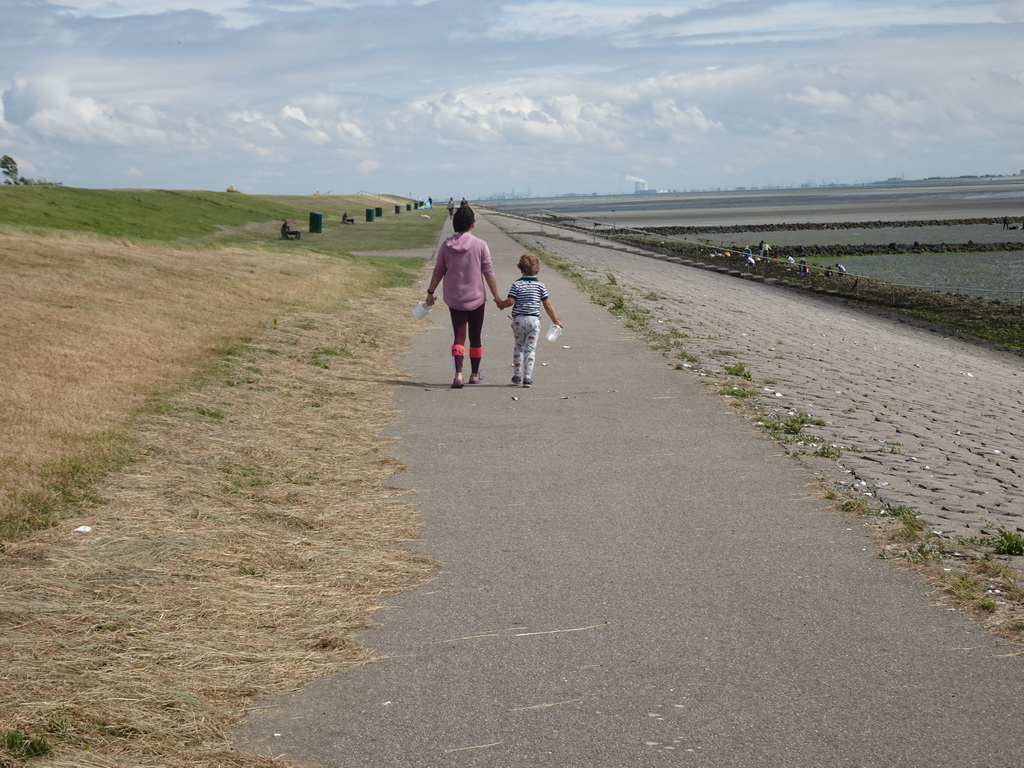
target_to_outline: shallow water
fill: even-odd
[[[850,273],[873,277],[889,282],[928,288],[942,292],[955,292],[1024,305],[1024,252],[987,252],[983,253],[920,254],[880,254],[844,260],[844,264]]]
[[[906,221],[932,219],[1008,217],[1017,221],[1024,219],[1024,176],[995,179],[949,180],[860,186],[770,190],[753,190],[577,197],[539,198],[484,201],[486,207],[530,214],[545,211],[562,215],[573,215],[619,226],[708,226],[775,223],[823,223],[841,221]]]

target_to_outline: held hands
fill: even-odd
[[[428,307],[433,306],[437,298],[432,294],[428,293],[426,297],[425,302]]]

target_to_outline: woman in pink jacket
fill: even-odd
[[[464,387],[463,368],[467,331],[469,336],[471,372],[469,383],[476,384],[483,378],[480,369],[483,351],[482,331],[487,301],[485,282],[495,300],[499,301],[497,282],[486,242],[470,233],[475,225],[475,214],[468,205],[462,205],[455,213],[453,219],[454,234],[445,240],[440,247],[427,292],[426,302],[430,307],[435,301],[434,292],[443,279],[443,298],[450,311],[453,329],[453,340],[451,351],[454,361],[455,377],[451,386],[456,389]]]

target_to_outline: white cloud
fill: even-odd
[[[793,101],[807,105],[822,113],[838,115],[849,114],[853,106],[853,101],[850,97],[835,90],[823,90],[813,86],[805,86],[800,93],[788,96]]]
[[[157,112],[149,105],[129,104],[116,108],[90,97],[72,95],[69,79],[51,76],[36,78],[18,78],[4,95],[6,111],[12,121],[43,137],[56,137],[75,144],[124,145],[159,140],[162,135],[157,125]]]
[[[1024,120],[1024,65],[1015,54],[1024,26],[1024,2],[993,2],[768,0],[762,2],[581,0],[548,2],[412,0],[389,2],[318,0],[107,0],[19,1],[0,29],[0,135],[7,153],[45,179],[123,187],[129,177],[152,186],[223,189],[228,183],[254,191],[283,192],[325,188],[419,190],[441,179],[470,196],[515,185],[558,191],[621,191],[627,171],[657,188],[744,185],[822,177],[859,181],[901,173],[927,175],[1016,171],[1022,164],[1017,133]]]
[[[653,16],[677,17],[681,13],[678,7],[669,4],[653,5],[640,5],[625,3],[606,4],[581,2],[532,2],[519,5],[509,3],[503,7],[503,13],[491,26],[487,33],[493,36],[538,39],[567,36],[588,36],[620,33]]]

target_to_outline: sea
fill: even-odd
[[[1006,216],[1020,221],[1024,214],[1024,175],[1009,177],[892,182],[853,186],[828,186],[805,188],[680,192],[648,192],[618,195],[587,195],[476,201],[477,205],[526,214],[547,213],[578,216],[582,219],[626,226],[726,226],[739,224],[826,223],[837,221],[911,221],[915,220],[1001,217]]]
[[[752,189],[550,197],[476,201],[474,205],[530,216],[557,216],[584,227],[645,228],[671,226],[710,227],[751,227],[794,224],[821,226],[796,232],[773,232],[762,236],[783,249],[786,244],[903,243],[958,243],[1021,242],[1021,250],[969,253],[909,253],[862,256],[843,260],[848,271],[901,284],[1004,300],[1024,305],[1024,175],[1019,176],[889,182],[864,185],[782,189]],[[756,230],[739,236],[719,236],[723,246],[743,248],[762,239]],[[865,227],[835,228],[835,223],[863,223]],[[1002,229],[1002,218],[1022,229]],[[966,224],[976,219],[992,219],[994,224]],[[917,222],[936,222],[921,228]]]

